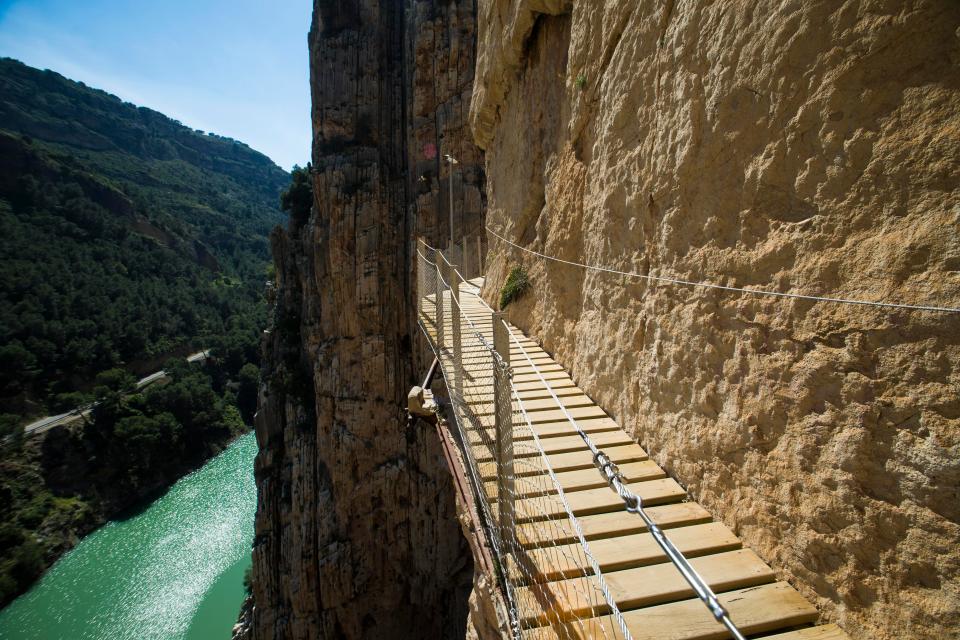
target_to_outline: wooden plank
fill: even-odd
[[[578,519],[583,535],[588,541],[646,532],[647,528],[640,516],[624,511],[611,512],[579,517]],[[568,517],[560,517],[548,527],[539,522],[520,525],[517,529],[517,539],[526,549],[547,544],[567,544],[575,542],[577,539]],[[712,520],[710,514],[698,504],[693,502],[685,502],[651,507],[645,510],[655,523],[664,529],[707,523]]]
[[[555,363],[556,361],[545,351],[534,343],[517,345],[514,343],[511,349],[511,362],[516,358],[520,358],[515,363],[526,362],[525,354],[536,363],[542,362]],[[466,358],[467,355],[479,356],[489,352],[488,348],[471,339],[465,343],[462,352]],[[465,334],[472,329],[469,324],[463,323],[462,328]],[[487,335],[483,337],[487,340]]]
[[[527,612],[524,624],[546,624],[552,618],[567,622],[575,619],[598,616],[610,612],[610,608],[601,593],[595,579],[579,577],[571,579],[524,587],[517,590],[521,611]],[[695,593],[674,564],[668,562],[628,570],[605,573],[604,577],[609,595],[621,612],[696,597]],[[776,579],[773,570],[752,551],[743,549],[691,559],[690,564],[716,593],[769,583]],[[543,610],[542,603],[556,603],[548,612]]]
[[[543,451],[548,454],[571,452],[582,450],[589,454],[580,435],[547,438],[542,441]],[[597,447],[606,447],[631,444],[633,440],[621,431],[609,431],[597,434],[590,438]],[[524,446],[522,442],[516,442],[515,457],[526,457],[538,455],[537,451],[528,446]],[[479,451],[477,457],[477,461],[484,461],[491,458],[489,452]]]
[[[590,544],[590,550],[603,572],[627,569],[667,561],[664,552],[649,533],[596,540]],[[741,548],[739,539],[722,523],[712,522],[670,530],[668,537],[687,558]],[[528,554],[541,572],[542,578],[549,581],[573,577],[582,573],[587,567],[583,552],[578,543],[529,550]],[[544,531],[552,528],[551,523],[542,523]]]
[[[547,457],[551,468],[556,472],[589,469],[596,469],[590,451],[585,449],[578,451],[549,455]],[[607,447],[605,450],[611,457],[615,456],[618,464],[641,461],[648,459],[646,452],[636,444]],[[484,467],[481,471],[481,479],[486,480],[495,480],[495,470],[490,459],[477,463]],[[542,469],[538,466],[528,464],[516,468],[515,473],[517,477],[541,473]]]
[[[549,372],[565,371],[562,366],[547,356],[533,358],[533,366],[526,362],[522,354],[515,353],[511,353],[511,368],[514,376],[530,374],[537,370],[545,372]],[[465,365],[468,369],[475,369],[481,366],[487,367],[491,361],[489,352],[483,351],[477,351],[472,353],[464,353],[463,357]]]
[[[561,406],[569,410],[574,417],[592,417],[592,415],[607,415],[590,398],[583,394],[569,393],[562,395],[558,393],[559,404],[548,392],[546,396],[532,399],[521,395],[520,399],[524,409],[533,421],[540,418],[544,412],[555,411],[559,412]],[[480,400],[486,400],[488,406],[492,407],[492,403],[484,398],[475,397],[479,404],[483,404]],[[481,416],[487,413],[486,408],[477,411]],[[572,413],[574,409],[579,411],[580,415]]]
[[[531,404],[535,407],[547,404],[552,407],[556,407],[556,402],[550,395],[546,388],[541,385],[540,387],[516,392],[527,409]],[[467,401],[470,405],[482,405],[492,403],[491,385],[473,385],[468,388]],[[577,387],[571,383],[561,386],[554,387],[554,392],[565,406],[569,406],[566,402],[567,398],[575,399],[578,403],[580,398],[586,398],[581,389]],[[534,406],[533,403],[541,403]],[[575,403],[573,406],[580,406]]]
[[[533,417],[534,414],[547,410],[555,410],[558,406],[557,401],[550,397],[540,398],[536,399],[530,398],[525,398],[521,395],[520,397],[525,411]],[[570,409],[593,406],[600,410],[596,405],[593,400],[581,392],[577,394],[570,393],[563,396],[558,394],[561,406]]]
[[[532,365],[526,362],[521,355],[521,360],[518,361],[511,359],[511,367],[514,373],[514,377],[538,371],[544,373],[551,372],[566,371],[563,367],[552,360],[542,363],[536,362]]]
[[[524,355],[524,351],[530,358],[535,364],[556,364],[555,360],[540,348],[524,347],[524,350],[518,349],[511,349],[511,362],[515,364],[522,364],[529,366]],[[461,352],[465,361],[470,362],[478,362],[484,360],[490,352],[486,347],[473,341],[473,336],[468,335],[469,327],[463,327],[462,330],[466,338]]]
[[[603,418],[610,420],[606,413],[601,409],[594,405],[589,406],[575,407],[567,408],[565,411],[559,408],[542,410],[528,413],[527,417],[530,423],[534,425],[553,422],[564,421],[569,422],[568,415],[573,418],[579,423],[582,420],[588,420],[594,418]]]
[[[563,419],[540,424],[529,425],[519,417],[513,424],[514,428],[514,439],[519,442],[529,441],[534,438],[530,430],[535,431],[538,437],[542,439],[564,436],[574,436],[578,435],[568,420]],[[615,431],[620,431],[616,423],[607,417],[596,417],[578,420],[577,424],[582,428],[584,432],[591,435],[595,433]],[[493,429],[488,427],[484,429],[474,428],[469,430],[471,443],[474,444],[487,441],[482,432],[486,431],[488,437],[493,437]],[[492,416],[480,418],[484,424],[492,423]]]
[[[578,436],[578,432],[574,428],[570,421],[564,418],[529,424],[521,415],[514,415],[513,426],[515,440],[520,441],[532,440],[534,431],[541,438],[550,438],[558,436]],[[588,434],[606,431],[622,431],[614,421],[607,417],[587,417],[575,421],[583,431]],[[467,432],[478,437],[471,437],[471,441],[481,441],[486,439],[482,436],[484,429],[488,435],[492,434],[494,415],[473,415],[482,426],[468,426]],[[472,425],[472,418],[467,425]]]
[[[575,491],[607,486],[606,480],[596,468],[555,473],[556,477],[564,491]],[[666,477],[663,471],[654,461],[644,461],[627,463],[620,468],[622,474],[630,481],[639,481],[656,479]],[[517,497],[522,498],[529,494],[523,493],[530,487],[529,483],[517,482]],[[494,496],[496,483],[492,481],[485,484],[489,496]],[[540,493],[540,488],[532,488],[531,493]],[[546,482],[552,482],[547,477]]]
[[[517,383],[540,381],[541,378],[548,381],[552,384],[554,380],[568,380],[572,378],[562,369],[560,370],[543,372],[539,374],[535,373],[522,373],[514,375],[513,380]]]
[[[551,398],[548,402],[552,403],[552,408],[546,408],[536,411],[531,411],[527,410],[527,416],[530,422],[534,424],[561,421],[569,421],[564,412],[557,405]],[[582,419],[599,418],[608,418],[607,414],[602,409],[592,404],[585,406],[566,407],[566,413],[576,420]],[[492,413],[485,405],[482,409],[475,411],[478,416],[488,415]],[[524,403],[524,409],[526,410],[526,403]]]
[[[471,381],[466,387],[465,394],[469,403],[483,404],[492,402],[491,390],[492,386],[490,381],[484,383]],[[537,399],[545,399],[553,403],[552,397],[546,387],[541,384],[532,384],[521,390],[515,386],[516,394],[524,402]],[[566,396],[582,394],[582,391],[570,380],[565,381],[552,381],[551,387],[556,395],[562,399]]]
[[[514,380],[514,388],[520,393],[530,390],[546,390],[546,386],[538,379],[533,380],[521,381]],[[575,386],[572,379],[568,378],[554,379],[549,380],[550,386],[554,389],[567,386]]]
[[[817,610],[787,583],[778,582],[726,592],[718,595],[720,602],[728,611],[732,619],[745,634],[751,635],[809,623],[817,617]],[[729,637],[727,630],[715,620],[700,600],[693,599],[624,612],[623,616],[634,640],[722,640]],[[549,627],[542,627],[522,632],[525,640],[553,640],[560,637],[557,630]],[[596,622],[592,625],[588,624],[570,625],[562,629],[563,637],[581,638],[585,637],[577,628],[599,629]],[[620,631],[605,618],[604,629],[606,637],[623,640]]]
[[[516,523],[521,524],[536,520],[555,519],[566,513],[566,508],[554,491],[549,480],[545,483],[537,477],[533,477],[534,481],[524,483],[525,478],[517,478],[517,487],[527,486],[520,490],[526,492],[544,491],[545,495],[521,499],[516,502]],[[598,488],[567,492],[565,496],[567,504],[576,517],[624,509],[624,504],[619,495],[606,486]],[[630,483],[629,488],[642,498],[644,505],[654,505],[680,501],[686,497],[686,491],[670,477],[645,481]]]
[[[779,582],[723,593],[718,596],[721,604],[727,608],[731,618],[743,632],[754,634],[811,622],[817,617],[817,610],[787,583]],[[709,640],[727,638],[729,634],[698,599],[632,611],[625,614],[628,626],[634,639]]]
[[[849,636],[838,626],[834,624],[827,624],[788,632],[769,636],[765,636],[764,640],[850,640]]]
[[[555,472],[589,468],[595,468],[592,455],[588,449],[584,448],[574,451],[552,454],[548,453],[547,457],[550,465]],[[628,462],[648,459],[646,452],[637,444],[632,442],[628,444],[607,446],[604,450],[618,465]]]

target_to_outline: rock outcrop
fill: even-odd
[[[254,548],[252,635],[256,640],[334,638],[463,638],[472,576],[471,556],[457,523],[452,484],[433,430],[406,423],[405,394],[429,364],[419,352],[412,277],[416,234],[436,243],[449,235],[448,165],[440,160],[448,152],[461,162],[454,167],[455,226],[458,237],[482,227],[483,155],[470,143],[467,116],[473,77],[475,16],[472,2],[378,2],[374,0],[317,1],[309,40],[313,102],[314,211],[307,222],[274,232],[273,249],[277,270],[276,313],[265,343],[264,385],[256,423],[260,448],[256,468],[259,497]]]
[[[477,84],[470,113],[473,130],[486,155],[488,220],[494,230],[525,247],[557,257],[647,275],[865,300],[960,307],[960,5],[949,1],[859,2],[685,2],[480,0]],[[527,298],[509,307],[510,318],[544,343],[571,370],[578,384],[637,436],[663,466],[789,580],[856,638],[938,638],[960,627],[960,400],[960,315],[776,298],[662,284],[545,261],[493,242],[485,294],[493,302],[510,266],[525,263],[534,286]]]

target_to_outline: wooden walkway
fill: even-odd
[[[723,523],[717,522],[656,464],[649,455],[576,385],[567,373],[538,345],[524,336],[522,346],[568,410],[598,446],[617,463],[634,491],[643,498],[648,512],[712,588],[744,635],[782,640],[850,640],[836,625],[812,626],[818,615],[816,608],[749,549]],[[574,431],[517,345],[510,347],[514,384],[590,547],[634,639],[705,640],[729,637],[662,552],[638,516],[626,512],[622,500],[608,487],[593,464],[589,450]],[[578,553],[563,553],[563,546],[579,547],[567,516],[562,509],[546,514],[525,510],[525,502],[536,498],[523,494],[524,483],[518,483],[516,536],[551,589],[565,594],[566,609],[559,614],[566,621],[602,615],[593,603],[568,597],[577,592],[563,583],[581,578],[586,568],[576,561]],[[474,295],[483,281],[479,278],[460,285],[460,307],[493,344],[490,310]],[[495,505],[497,485],[491,466],[481,464],[491,456],[481,440],[490,434],[470,433],[471,448],[483,472],[487,498]],[[525,630],[524,638],[555,638],[565,630],[554,625]],[[436,341],[436,330],[428,313],[420,318],[432,340]],[[445,335],[451,335],[449,298],[446,302]],[[581,637],[583,625],[574,630],[571,622],[571,637]],[[621,637],[619,630],[607,626],[609,637]],[[550,527],[536,526],[545,517],[553,520]],[[533,598],[521,587],[517,599]],[[465,319],[461,319],[463,333],[470,330]],[[516,475],[521,476],[526,468],[519,464]],[[543,540],[546,531],[553,539]]]

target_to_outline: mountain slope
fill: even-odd
[[[268,231],[283,218],[277,206],[279,192],[290,176],[263,155],[238,142],[187,128],[155,111],[133,105],[50,71],[39,71],[9,58],[0,60],[0,227],[0,371],[0,413],[38,414],[57,406],[59,393],[88,389],[95,373],[119,365],[141,371],[157,364],[164,356],[224,340],[234,333],[251,342],[263,320],[262,288],[269,259]]]

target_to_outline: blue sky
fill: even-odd
[[[0,0],[0,56],[10,56],[36,67],[50,69],[143,106],[150,107],[195,128],[235,138],[264,153],[286,169],[309,161],[311,135],[307,40],[312,2],[303,0]]]

